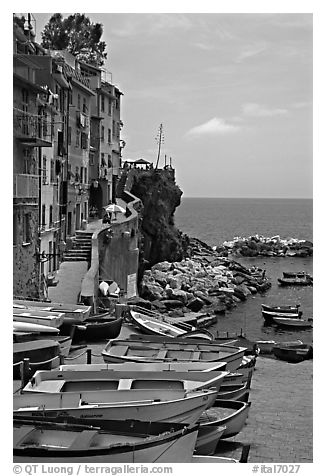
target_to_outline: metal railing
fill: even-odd
[[[25,136],[31,138],[38,138],[50,141],[52,141],[52,131],[53,125],[50,119],[44,116],[30,113],[17,108],[13,108],[13,120],[14,132],[16,135],[20,135]]]

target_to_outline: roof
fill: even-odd
[[[42,69],[42,66],[41,66],[36,62],[31,59],[32,55],[33,56],[35,55],[21,54],[14,54],[13,57],[14,63],[19,63],[24,64],[24,65],[34,69]]]

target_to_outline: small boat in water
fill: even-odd
[[[187,332],[169,323],[161,321],[145,314],[131,310],[130,309],[129,314],[131,322],[144,333],[150,335],[154,335],[174,337],[179,337]]]
[[[303,360],[312,359],[313,355],[313,349],[311,345],[307,344],[300,344],[279,344],[273,347],[273,353],[278,359],[294,363],[302,362]]]
[[[284,286],[304,286],[313,285],[313,279],[307,276],[303,276],[305,277],[282,278],[278,278],[278,281],[279,285]]]
[[[30,366],[31,370],[29,376],[32,376],[36,370],[45,369],[52,369],[58,367],[60,363],[59,355],[60,353],[60,348],[59,343],[52,340],[40,340],[36,341],[31,341],[20,343],[13,343],[13,378],[18,379],[21,377],[20,372],[20,365],[26,357],[30,360]]]
[[[272,317],[272,323],[275,324],[280,327],[288,328],[305,329],[312,328],[313,326],[312,321],[310,320],[305,320],[301,318],[296,318],[276,317]]]
[[[176,339],[163,338],[159,341],[154,339],[151,340],[151,336],[147,339],[132,339],[132,335],[129,339],[109,341],[102,353],[103,358],[105,362],[121,363],[124,362],[155,362],[159,361],[166,362],[176,361],[181,362],[198,362],[202,361],[211,362],[215,362],[220,361],[227,362],[227,366],[226,370],[236,370],[240,365],[246,348],[214,344],[213,342],[204,342],[200,340],[190,339],[186,341],[183,339],[174,340]]]
[[[268,311],[262,311],[262,315],[264,319],[266,324],[272,324],[274,318],[279,318],[292,319],[296,319],[300,320],[302,315],[302,312],[298,313],[284,313]]]
[[[293,314],[299,313],[299,310],[300,304],[292,305],[271,306],[269,306],[271,305],[262,304],[262,310],[264,311],[268,311],[278,313],[295,313]]]
[[[13,405],[14,415],[34,417],[53,418],[60,422],[68,417],[87,419],[98,419],[104,421],[113,419],[118,420],[160,421],[165,422],[175,422],[191,424],[196,422],[204,410],[212,406],[218,392],[205,389],[186,393],[182,391],[176,391],[177,398],[165,399],[162,391],[155,392],[151,390],[147,392],[147,399],[144,400],[144,391],[140,391],[142,399],[138,400],[137,391],[120,391],[119,395],[115,392],[110,391],[97,393],[93,391],[89,392],[47,393],[27,393],[13,396]]]
[[[284,343],[277,343],[276,341],[272,340],[265,340],[267,341],[259,340],[261,341],[256,341],[256,343],[258,346],[260,350],[260,354],[271,354],[273,350],[274,347],[279,344],[281,345],[296,344],[302,344],[303,342],[299,340],[295,341],[288,342]]]
[[[285,271],[287,272],[283,272],[283,277],[286,278],[304,278],[313,279],[311,275],[304,271]]]
[[[31,420],[15,418],[13,424],[14,428],[13,435],[13,458],[15,463],[30,463],[30,462],[59,464],[68,463],[186,463],[191,461],[196,442],[198,431],[198,425],[186,425],[175,423],[160,423],[132,421],[77,421],[77,423],[62,423],[40,420]]]

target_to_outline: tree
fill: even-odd
[[[50,19],[41,34],[42,38],[41,46],[47,49],[60,50],[66,49],[80,60],[87,62],[96,66],[102,66],[107,57],[106,48],[106,43],[100,40],[103,33],[103,25],[99,23],[92,23],[86,15],[77,13],[69,16],[64,19],[61,13],[54,13]]]

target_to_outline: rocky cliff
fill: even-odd
[[[185,252],[187,248],[187,237],[180,232],[175,226],[174,221],[174,215],[176,208],[180,205],[181,201],[182,192],[175,182],[174,170],[144,170],[135,174],[131,191],[132,194],[141,199],[143,206],[140,229],[141,233],[140,248],[140,265],[139,274],[141,279],[145,268],[148,268],[159,262],[166,261],[172,262],[181,260],[185,256]]]

